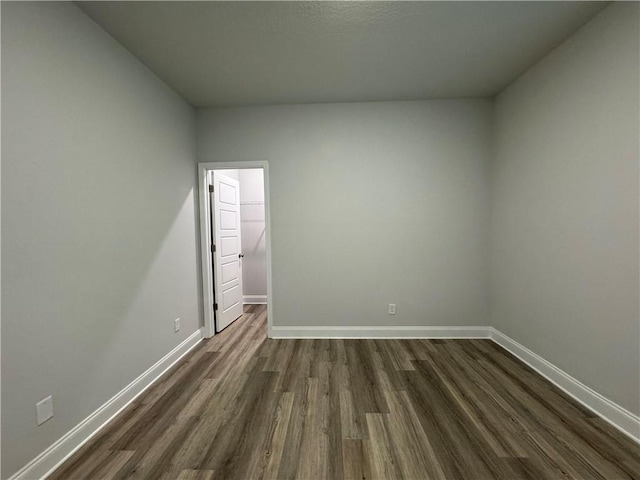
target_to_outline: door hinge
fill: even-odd
[[[212,243],[211,248],[212,253],[215,253],[216,251],[216,246],[217,245],[213,244]]]
[[[216,303],[214,303],[214,310],[218,310],[218,304]]]
[[[209,185],[209,192],[212,193],[214,192],[214,187],[213,185]]]

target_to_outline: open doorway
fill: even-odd
[[[272,323],[271,300],[270,220],[268,198],[268,162],[239,162],[235,163],[203,163],[199,165],[200,213],[204,311],[204,336],[210,337],[221,331],[235,321],[242,318],[244,314],[266,309],[269,337]]]

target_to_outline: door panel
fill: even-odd
[[[239,266],[236,262],[232,262],[222,266],[222,284],[226,284],[232,281],[240,276]]]
[[[219,194],[218,198],[220,203],[230,205],[235,205],[237,199],[239,198],[237,186],[232,185],[226,181],[220,184],[219,191],[218,189]],[[235,182],[236,181],[225,176],[226,180],[231,180]],[[216,174],[214,171],[214,178]]]
[[[240,302],[242,297],[239,286],[236,285],[232,287],[223,291],[222,305],[222,309],[223,313],[233,308]]]
[[[230,211],[224,210],[220,210],[220,216],[221,230],[233,230],[237,229],[237,212]]]
[[[238,252],[238,238],[234,236],[235,237],[224,236],[226,237],[220,237],[220,243],[219,241],[220,249],[220,256],[226,259],[229,257],[233,257],[237,256]]]
[[[242,298],[241,256],[239,249],[241,245],[239,191],[239,182],[214,170],[213,179],[214,192],[212,196],[213,202],[214,244],[216,248],[214,256],[214,294],[218,308],[215,312],[216,332],[220,331],[242,315],[243,311]]]

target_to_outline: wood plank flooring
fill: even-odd
[[[242,317],[220,334],[202,343],[49,477],[53,480],[74,479],[170,479],[188,480],[225,479],[506,479],[640,479],[640,447],[567,396],[490,340],[271,340],[266,338],[266,309],[262,306],[248,307]]]

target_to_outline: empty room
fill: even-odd
[[[220,479],[408,479],[471,480],[640,479],[640,2],[165,1],[2,2],[1,13],[1,479],[124,479],[203,480]]]

